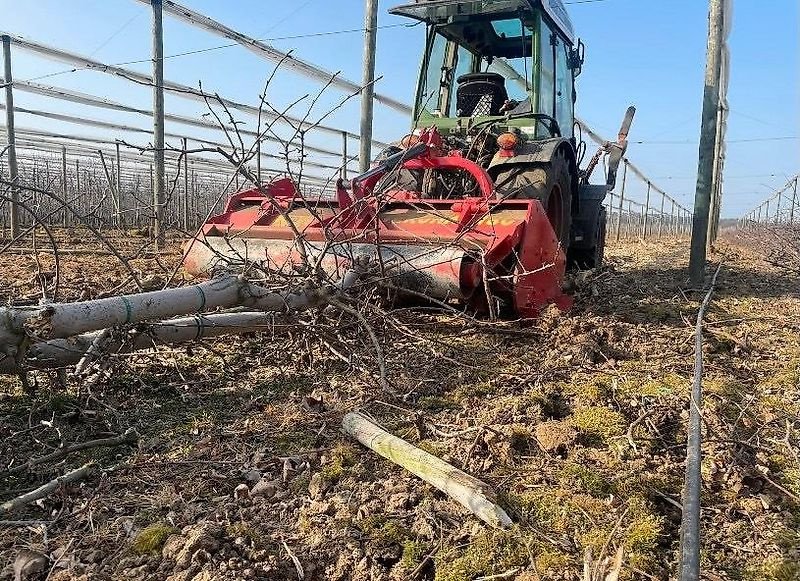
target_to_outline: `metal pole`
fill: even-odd
[[[189,222],[189,198],[188,175],[188,141],[185,136],[183,139],[183,150],[184,158],[183,156],[184,170],[184,192],[182,214],[183,212],[183,230],[188,231],[190,227]],[[260,161],[258,169],[259,173],[258,178],[260,183],[261,176],[260,175]],[[260,150],[259,152],[259,161],[260,159]]]
[[[762,204],[758,206],[758,214],[756,220],[757,224],[761,222],[762,210],[763,204]]]
[[[261,183],[262,168],[261,165],[261,140],[259,135],[256,142],[256,151],[257,179],[260,185]],[[184,137],[184,150],[186,150],[186,140]]]
[[[151,0],[152,10],[152,27],[153,111],[154,168],[155,172],[154,179],[153,204],[154,204],[153,232],[156,248],[162,248],[164,243],[164,233],[162,229],[164,217],[165,190],[164,118],[163,61],[163,36],[162,13],[162,0]]]
[[[607,230],[611,225],[613,228],[614,220],[613,222],[614,212],[613,213],[614,205],[614,195],[612,191],[608,193],[609,198],[608,203],[608,210],[606,216],[606,226]]]
[[[620,239],[622,214],[624,199],[625,192],[628,163],[627,159],[623,159],[624,166],[623,167],[623,177],[618,210],[617,222],[616,231],[616,240],[619,241]]]
[[[361,98],[360,141],[359,154],[359,163],[360,173],[364,173],[369,169],[371,158],[371,145],[373,129],[373,108],[376,42],[378,0],[365,0],[365,27],[362,85]]]
[[[122,211],[122,199],[121,176],[122,170],[121,166],[120,145],[117,141],[116,145],[116,183],[117,205],[117,227],[124,228],[124,223]]]
[[[14,116],[13,85],[10,44],[10,37],[3,34],[2,39],[4,66],[5,90],[6,122],[6,132],[8,149],[9,181],[12,185],[10,192],[11,196],[10,217],[10,234],[12,239],[20,235],[19,213],[18,209],[19,195],[19,178],[16,151]]]
[[[643,224],[643,237],[646,241],[647,238],[648,222],[648,216],[650,208],[651,182],[648,180],[647,185],[646,202],[644,211]]]
[[[341,178],[345,180],[347,179],[348,150],[348,135],[347,131],[341,131],[342,139],[342,161]]]
[[[770,205],[770,200],[766,200],[765,207],[765,217],[764,222],[765,224],[769,224],[770,216],[770,209],[769,211]]]
[[[698,167],[689,268],[691,280],[696,285],[702,284],[704,277],[707,250],[706,245],[709,222],[709,213],[714,174],[714,154],[718,129],[717,122],[720,98],[721,54],[723,43],[724,27],[723,0],[709,0],[709,24],[703,108],[698,163]],[[699,522],[684,523],[681,533],[681,541],[685,557],[680,566],[682,581],[699,578]]]
[[[659,217],[658,226],[658,238],[661,239],[663,231],[664,213],[664,208],[666,196],[662,191],[661,196],[661,200]]]
[[[630,199],[628,202],[628,213],[626,222],[625,227],[625,239],[630,237],[633,225],[633,203]]]
[[[782,198],[782,194],[783,190],[782,190],[778,192],[778,193],[776,210],[774,224],[779,224],[780,220],[780,214]]]
[[[794,182],[792,201],[791,206],[789,220],[789,224],[793,226],[794,220],[794,211],[797,199],[798,180],[798,176],[796,176]]]
[[[108,189],[110,190],[112,199],[114,221],[111,221],[118,227],[119,207],[119,198],[117,193],[115,190],[115,181],[112,174],[109,170],[102,150],[98,150],[100,159],[108,185]]]
[[[676,209],[676,204],[675,200],[671,200],[671,206],[670,227],[670,231],[674,234],[672,235],[677,235]]]

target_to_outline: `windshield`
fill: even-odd
[[[525,78],[530,85],[533,30],[519,19],[505,19],[492,21],[486,20],[476,23],[429,28],[427,57],[423,65],[417,104],[417,117],[468,117],[489,114],[498,115],[498,109],[508,102],[522,102],[529,98]],[[488,73],[481,76],[475,73]]]

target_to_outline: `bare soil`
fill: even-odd
[[[339,357],[329,348],[338,338],[307,333],[249,336],[118,356],[112,378],[89,391],[73,380],[67,390],[56,373],[36,374],[34,394],[25,393],[16,378],[0,378],[0,471],[65,445],[135,429],[140,436],[137,445],[94,449],[14,474],[0,473],[0,503],[89,461],[96,463],[88,480],[62,487],[47,499],[3,518],[29,522],[0,525],[0,579],[12,579],[14,559],[44,553],[43,570],[28,579],[297,579],[301,568],[306,579],[466,581],[486,577],[527,580],[581,580],[587,549],[595,563],[623,548],[623,579],[675,578],[685,451],[685,427],[693,363],[692,327],[703,289],[691,289],[686,279],[687,241],[611,244],[605,268],[576,277],[576,306],[566,314],[551,309],[533,323],[473,324],[455,316],[401,308],[378,329],[391,385],[403,397],[393,398],[380,389],[370,340],[356,322],[342,319],[340,334],[364,356]],[[702,513],[704,579],[800,580],[800,466],[797,453],[800,416],[800,280],[765,260],[750,238],[729,234],[711,258],[724,263],[706,325],[705,428]],[[342,415],[357,408],[368,412],[387,429],[493,485],[517,525],[509,532],[492,531],[435,489],[345,437],[339,430]],[[62,255],[60,300],[88,298],[116,288],[132,289],[128,272],[113,255]],[[52,278],[52,257],[4,254],[0,263],[2,301],[35,301]],[[153,287],[164,283],[178,255],[176,243],[165,256],[143,255],[131,264]],[[132,256],[144,242],[130,237],[125,256]]]

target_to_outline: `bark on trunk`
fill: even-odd
[[[301,311],[325,304],[333,297],[348,290],[359,280],[361,270],[350,270],[337,284],[319,288],[309,288],[291,292],[274,292],[231,275],[197,285],[76,303],[55,304],[33,309],[0,308],[0,373],[17,374],[28,367],[41,369],[61,367],[78,363],[102,333],[111,327],[216,308],[244,306],[260,310],[252,312],[222,313],[185,317],[152,324],[143,332],[127,335],[113,336],[103,347],[106,352],[128,352],[148,348],[158,343],[171,344],[193,341],[206,337],[253,332],[274,328],[276,314]],[[19,350],[27,341],[37,341],[26,349],[23,358],[19,357]]]
[[[276,322],[276,314],[258,311],[199,315],[178,318],[148,325],[145,329],[137,332],[114,335],[104,348],[109,353],[127,353],[150,348],[158,344],[177,344],[226,335],[274,331],[282,328],[282,324]],[[35,369],[44,369],[57,368],[77,364],[86,353],[96,339],[104,330],[90,332],[69,338],[55,339],[34,344],[28,350],[23,366]],[[21,370],[14,359],[9,357],[3,358],[0,354],[0,374],[18,374]]]

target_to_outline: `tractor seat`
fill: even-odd
[[[463,74],[457,79],[456,106],[459,117],[500,116],[500,109],[508,99],[508,95],[505,85],[505,78],[500,74],[488,72]]]

